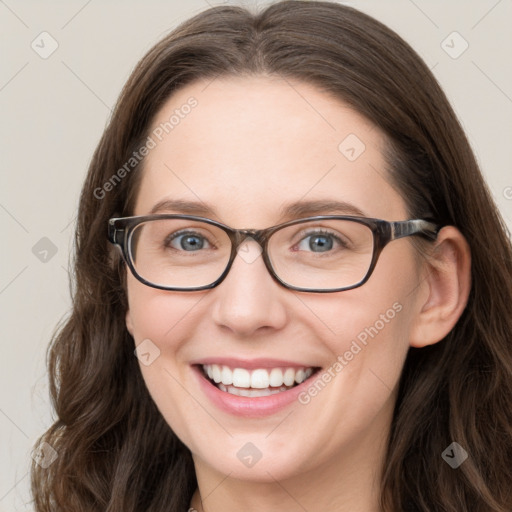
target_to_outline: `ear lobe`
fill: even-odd
[[[439,233],[433,251],[426,258],[426,275],[423,285],[427,287],[426,299],[422,298],[422,303],[418,303],[418,310],[410,334],[410,345],[419,348],[439,342],[452,330],[465,309],[471,288],[471,257],[469,245],[460,231],[453,226],[446,226]]]

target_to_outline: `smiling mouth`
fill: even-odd
[[[310,378],[321,369],[317,367],[281,368],[262,368],[250,370],[243,368],[231,368],[225,365],[209,364],[199,366],[205,378],[213,385],[222,391],[233,395],[247,397],[263,397],[287,391],[301,384]]]

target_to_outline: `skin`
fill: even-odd
[[[199,511],[326,510],[361,512],[379,511],[379,482],[399,378],[409,346],[419,347],[438,342],[452,329],[464,308],[469,291],[470,250],[461,234],[454,227],[444,227],[428,258],[419,258],[409,239],[396,240],[385,248],[369,281],[357,289],[338,293],[320,294],[290,291],[273,281],[259,256],[250,264],[238,256],[227,278],[215,289],[196,292],[170,292],[149,288],[127,273],[129,307],[125,322],[137,345],[148,338],[160,349],[160,356],[150,365],[140,367],[151,396],[169,425],[192,452],[199,486],[190,505]],[[305,83],[285,81],[275,77],[260,76],[247,78],[218,78],[211,82],[196,82],[174,93],[153,121],[153,128],[164,122],[193,95],[199,104],[148,154],[133,215],[146,215],[156,203],[168,197],[207,202],[216,209],[209,217],[236,228],[264,228],[284,221],[279,210],[283,205],[297,200],[332,199],[350,202],[370,217],[392,220],[408,219],[404,201],[389,181],[382,153],[384,135],[373,125],[338,100]],[[349,349],[352,341],[397,302],[403,309],[306,405],[296,403],[266,418],[237,417],[217,409],[201,391],[189,362],[202,357],[280,358],[326,368]],[[349,161],[337,147],[351,132],[364,142],[366,149],[355,161]],[[261,451],[262,459],[249,469],[235,455],[249,441]],[[258,250],[257,243],[251,242],[250,251]]]

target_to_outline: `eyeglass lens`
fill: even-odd
[[[358,283],[366,276],[371,264],[373,252],[373,233],[369,227],[356,221],[333,219],[324,219],[293,224],[274,232],[268,241],[268,256],[275,274],[284,282],[294,287],[316,289],[332,289],[348,287]],[[188,289],[209,285],[220,277],[228,265],[231,252],[231,239],[224,230],[208,223],[186,219],[154,219],[137,225],[131,233],[129,248],[135,270],[144,280],[159,286]]]

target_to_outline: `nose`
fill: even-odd
[[[287,308],[285,307],[284,294],[289,291],[280,286],[269,273],[264,262],[260,245],[249,236],[239,247],[238,253],[226,278],[214,289],[215,297],[213,308],[213,319],[217,325],[228,329],[241,338],[271,329],[281,329],[287,322]]]

